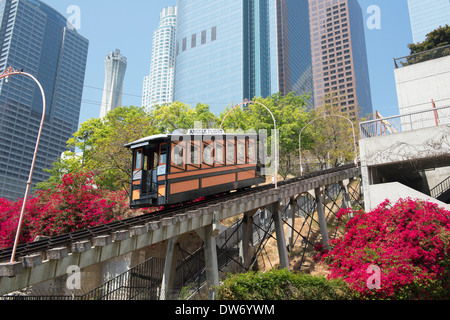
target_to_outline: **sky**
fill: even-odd
[[[89,40],[89,48],[85,79],[85,84],[79,122],[81,123],[89,119],[99,117],[105,76],[104,65],[104,60],[110,51],[118,49],[127,59],[127,68],[124,83],[122,103],[125,106],[141,106],[143,79],[149,73],[151,56],[153,32],[158,26],[160,13],[163,8],[176,5],[176,0],[130,0],[126,2],[117,0],[42,0],[46,3],[77,24],[78,32]],[[394,73],[394,63],[393,59],[409,55],[407,45],[413,41],[412,37],[407,0],[358,0],[362,9],[365,21],[369,21],[372,27],[365,26],[366,43],[373,104],[373,109],[378,111],[385,117],[398,114],[398,107]],[[370,10],[374,5],[379,9],[378,14]],[[78,12],[73,10],[73,5],[77,6]]]

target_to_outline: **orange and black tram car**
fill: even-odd
[[[259,142],[257,134],[233,134],[225,133],[221,130],[199,130],[191,129],[185,134],[163,134],[151,136],[130,143],[124,146],[132,151],[132,171],[130,201],[130,208],[137,208],[169,205],[191,201],[200,198],[242,189],[257,185],[265,182],[265,178],[261,176],[261,165],[258,159],[258,148]]]

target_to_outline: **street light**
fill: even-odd
[[[325,119],[327,117],[333,117],[331,116],[339,117],[343,118],[349,121],[352,127],[353,137],[354,141],[354,145],[355,157],[354,162],[356,166],[357,167],[358,167],[358,163],[357,159],[358,155],[357,153],[356,138],[354,127],[354,126],[351,120],[345,116],[332,114],[326,114],[309,122],[306,126],[304,126],[300,132],[299,137],[299,152],[300,166],[301,176],[303,176],[302,158],[301,151],[301,136],[303,131],[311,124],[316,121],[321,119]]]
[[[24,213],[29,192],[35,163],[41,135],[45,118],[46,108],[46,103],[44,90],[39,82],[33,75],[26,73],[22,71],[18,71],[12,68],[13,67],[8,67],[0,76],[0,80],[4,78],[7,83],[8,78],[12,75],[24,75],[30,78],[35,81],[39,88],[41,92],[43,103],[43,110],[42,117],[40,125],[36,144],[33,158],[31,166],[28,180],[21,211],[13,249],[10,262],[13,263],[15,259],[15,255],[22,226]]]
[[[278,145],[277,130],[275,117],[268,107],[261,103],[253,101],[250,101],[246,99],[241,103],[239,104],[234,106],[225,116],[220,126],[220,129],[222,129],[223,124],[228,115],[236,108],[241,106],[242,105],[253,104],[257,104],[262,106],[269,112],[272,117],[274,123],[275,141],[275,154],[274,158],[275,166],[274,180],[275,188],[276,190],[278,187],[278,181],[277,183],[278,177],[277,179],[278,173]]]

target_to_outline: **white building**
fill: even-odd
[[[127,66],[127,58],[123,56],[120,52],[117,48],[115,51],[111,51],[105,60],[105,79],[102,102],[100,114],[101,119],[109,112],[117,107],[122,105],[122,93],[125,74]]]
[[[159,27],[154,31],[153,41],[152,56],[149,75],[144,78],[143,84],[142,105],[147,111],[154,106],[172,102],[173,92],[173,85],[175,61],[175,47],[177,7],[169,7],[162,10],[160,17],[160,22]]]
[[[414,63],[401,67],[395,69],[395,76],[399,107],[400,114],[402,115],[429,110],[429,118],[430,122],[437,121],[441,124],[446,124],[450,123],[450,118],[449,109],[445,110],[440,108],[450,106],[450,55],[448,55],[416,63]],[[433,110],[434,106],[438,109],[435,113]],[[421,118],[416,120],[424,121],[422,114]],[[433,51],[439,53],[440,48]],[[436,114],[437,120],[433,115]],[[446,49],[450,50],[450,46]]]

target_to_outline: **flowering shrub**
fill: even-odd
[[[449,298],[450,258],[450,212],[443,209],[432,203],[407,199],[400,201],[391,207],[389,200],[383,203],[370,213],[365,213],[361,211],[353,212],[354,217],[347,222],[345,236],[329,242],[333,249],[323,255],[322,259],[330,263],[330,279],[340,278],[346,281],[358,297],[362,299],[430,299]],[[371,266],[379,267],[380,284],[379,288],[374,288],[368,284],[372,279]],[[338,217],[344,220],[350,209],[340,211]]]
[[[114,192],[98,189],[92,173],[81,173],[77,174],[68,174],[63,177],[62,183],[52,190],[38,192],[37,196],[27,201],[20,241],[21,244],[31,241],[37,236],[53,236],[67,233],[82,229],[112,222],[123,218],[128,212],[127,197],[125,192]],[[11,202],[5,199],[0,199],[0,248],[12,247],[23,201]]]

